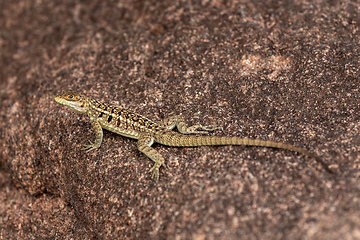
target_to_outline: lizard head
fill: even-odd
[[[87,113],[88,109],[87,98],[84,96],[78,94],[71,91],[67,91],[55,97],[55,101],[69,108],[73,111],[79,113]]]

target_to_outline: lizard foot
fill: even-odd
[[[200,125],[196,125],[189,127],[182,133],[188,133],[205,134],[209,132],[207,131],[213,131],[219,129],[224,129],[221,127],[216,126],[218,125],[210,125],[206,126]]]
[[[208,131],[212,131],[220,129],[222,129],[223,131],[223,127],[218,127],[217,125],[213,125],[203,126],[201,125],[198,127],[202,130]]]
[[[165,164],[166,163],[162,163],[156,162],[152,168],[151,168],[149,172],[152,172],[152,179],[156,181],[157,183],[159,179],[159,170],[162,165],[166,170],[167,168]]]
[[[84,147],[81,149],[87,152],[92,151],[90,150],[94,150],[100,147],[100,146],[97,145],[99,144],[93,143],[89,140],[90,144],[83,144]]]

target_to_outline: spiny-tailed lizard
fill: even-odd
[[[67,91],[55,97],[55,101],[69,108],[75,112],[86,114],[90,117],[91,125],[95,132],[96,138],[95,143],[85,144],[83,150],[90,151],[100,147],[103,139],[103,128],[126,137],[138,139],[137,148],[156,163],[151,167],[152,178],[158,181],[159,177],[159,170],[161,166],[166,167],[164,158],[151,146],[154,142],[169,146],[180,147],[211,146],[212,145],[241,145],[256,146],[286,149],[301,153],[309,157],[314,159],[324,167],[327,172],[334,173],[319,157],[304,149],[291,145],[278,142],[244,138],[223,136],[208,136],[186,135],[189,134],[201,134],[218,129],[217,125],[211,125],[207,126],[199,125],[188,126],[181,115],[174,116],[157,123],[139,114],[126,110],[120,106],[110,105],[70,91]],[[179,132],[171,131],[176,126]]]

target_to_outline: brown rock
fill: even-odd
[[[360,5],[354,1],[327,1],[314,3],[267,1],[150,1],[15,1],[5,0],[0,2],[0,170],[0,239],[256,239],[359,239],[359,165],[360,160],[359,107],[359,41]],[[236,147],[174,148],[155,146],[167,160],[168,170],[162,169],[159,183],[152,182],[149,172],[152,162],[136,150],[136,142],[106,131],[101,149],[88,153],[81,151],[82,144],[94,138],[88,118],[71,112],[54,102],[53,97],[61,91],[69,88],[99,100],[125,106],[157,121],[182,112],[189,123],[219,124],[225,129],[214,134],[266,139],[284,142],[308,149],[323,158],[338,174],[330,175],[312,160],[294,152],[266,148]]]

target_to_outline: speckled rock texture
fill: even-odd
[[[0,8],[0,239],[360,239],[360,92],[360,44],[359,40],[360,6],[359,1],[246,1],[183,1],[163,0],[137,1],[1,0]],[[257,138],[283,142],[302,147],[320,156],[337,174],[329,174],[312,159],[290,151],[259,147],[225,146],[221,147],[177,148],[153,145],[167,160],[168,170],[161,169],[159,183],[152,181],[149,171],[153,163],[137,149],[136,141],[108,132],[100,149],[87,153],[81,150],[83,144],[95,138],[87,116],[74,113],[53,101],[54,96],[68,88],[101,101],[120,105],[157,121],[181,112],[190,124],[219,124],[223,129],[210,134]]]

